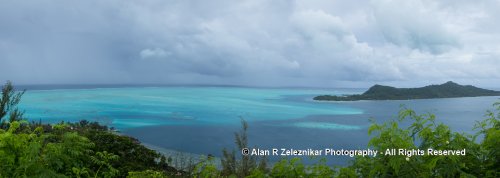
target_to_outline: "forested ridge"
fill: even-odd
[[[314,97],[314,100],[339,101],[373,100],[397,100],[420,99],[445,98],[462,97],[490,96],[500,96],[500,91],[497,91],[479,88],[471,85],[460,85],[451,81],[450,81],[440,85],[431,85],[419,88],[397,88],[389,86],[377,85],[370,87],[367,91],[362,94],[348,95],[341,96],[329,95],[322,95]]]
[[[304,164],[301,158],[285,158],[271,165],[267,162],[265,157],[255,156],[241,156],[240,149],[250,146],[247,132],[248,124],[242,119],[242,129],[235,134],[235,148],[222,150],[221,166],[217,166],[214,158],[209,155],[183,168],[173,167],[172,157],[166,157],[155,151],[144,147],[137,139],[117,134],[111,129],[94,122],[82,121],[75,123],[43,124],[39,122],[28,122],[23,113],[17,106],[24,92],[15,91],[9,81],[2,89],[2,96],[0,100],[0,177],[166,177],[500,177],[500,103],[493,104],[494,110],[486,112],[485,119],[479,122],[473,127],[475,134],[470,134],[455,132],[445,125],[437,122],[433,114],[419,114],[410,109],[402,108],[397,119],[382,123],[373,122],[369,129],[370,140],[368,146],[372,149],[383,150],[391,148],[459,150],[466,149],[468,153],[464,156],[433,156],[429,155],[408,157],[403,155],[395,156],[382,155],[375,157],[357,157],[346,166],[329,166],[323,158],[310,158],[317,162],[313,164]],[[410,126],[402,127],[401,122],[409,122]]]

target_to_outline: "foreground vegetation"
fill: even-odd
[[[102,126],[95,122],[81,121],[77,123],[63,123],[49,125],[33,122],[29,123],[23,118],[23,114],[16,106],[24,92],[16,92],[9,82],[3,87],[0,102],[0,177],[8,178],[13,177],[122,177],[139,175],[143,172],[148,173],[160,173],[164,175],[186,175],[186,171],[179,171],[168,165],[169,159],[156,152],[145,147],[135,138],[116,134],[105,126]]]
[[[389,86],[377,85],[370,87],[367,91],[362,94],[348,95],[343,96],[325,95],[318,96],[314,97],[314,100],[337,101],[346,101],[369,100],[397,100],[420,99],[442,98],[465,97],[488,96],[500,96],[500,91],[489,90],[475,87],[470,85],[460,85],[456,83],[450,81],[440,85],[431,85],[419,88],[397,88]]]
[[[284,159],[272,165],[268,165],[265,158],[253,156],[241,156],[237,150],[248,147],[248,138],[246,132],[248,125],[242,120],[242,130],[235,134],[236,150],[224,150],[220,168],[216,163],[214,157],[208,156],[183,169],[177,169],[171,166],[172,158],[168,158],[141,145],[138,140],[127,136],[118,135],[106,127],[94,122],[81,121],[77,123],[62,123],[49,125],[33,122],[27,123],[17,106],[24,92],[16,92],[9,82],[3,87],[0,103],[0,177],[194,177],[500,177],[500,103],[494,104],[495,110],[487,112],[485,120],[477,123],[475,127],[476,134],[457,133],[450,130],[448,126],[436,123],[434,115],[430,114],[420,115],[409,109],[403,108],[399,114],[399,119],[380,124],[374,122],[368,131],[372,138],[368,144],[370,148],[381,151],[392,148],[423,149],[430,148],[448,150],[467,149],[466,156],[394,156],[380,155],[376,157],[357,157],[346,167],[332,167],[327,165],[325,159],[318,159],[316,163],[311,165],[303,164],[300,158]],[[403,128],[401,122],[411,122],[410,126]]]

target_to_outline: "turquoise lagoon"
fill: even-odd
[[[360,93],[367,89],[334,89],[268,88],[177,86],[174,87],[133,87],[111,88],[79,89],[28,90],[24,97],[20,106],[25,112],[25,116],[30,120],[52,123],[63,121],[76,122],[83,119],[94,121],[116,128],[123,133],[137,138],[143,142],[156,147],[198,154],[221,156],[221,149],[234,147],[234,132],[239,131],[241,118],[249,122],[249,137],[251,148],[270,149],[274,148],[311,149],[333,148],[338,149],[364,149],[369,139],[367,132],[370,117],[378,123],[395,118],[402,105],[414,109],[420,113],[434,113],[437,117],[437,121],[447,123],[453,130],[471,132],[474,121],[483,119],[485,112],[495,101],[499,101],[498,97],[480,97],[390,101],[323,102],[313,101],[312,96],[327,94],[349,94]],[[326,157],[330,164],[345,164],[350,157]],[[276,156],[268,158],[274,162],[282,157]]]
[[[223,87],[147,87],[145,88],[109,88],[87,89],[63,89],[28,91],[22,100],[21,108],[26,110],[26,117],[32,120],[52,123],[62,121],[74,122],[84,119],[95,121],[114,127],[120,130],[146,126],[175,125],[240,124],[240,117],[250,122],[255,121],[284,120],[305,117],[311,115],[341,115],[362,114],[363,110],[337,104],[328,104],[313,102],[296,102],[286,99],[287,97],[300,96],[313,96],[319,94],[340,93],[334,90],[302,89],[270,89]],[[303,123],[295,126],[312,127],[311,123]],[[338,130],[339,125],[333,127]]]

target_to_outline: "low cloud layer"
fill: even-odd
[[[404,86],[415,86],[452,80],[463,83],[489,87],[500,87],[500,25],[496,22],[500,17],[500,1],[491,0],[478,2],[414,0],[406,1],[380,0],[351,2],[347,1],[311,0],[303,1],[266,1],[262,0],[240,1],[219,0],[211,1],[150,0],[144,1],[115,0],[63,1],[48,0],[36,1],[8,1],[1,2],[0,11],[0,81],[10,80],[23,84],[146,84],[214,84],[268,86],[362,87],[377,83]]]

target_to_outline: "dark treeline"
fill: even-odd
[[[456,83],[450,81],[440,85],[431,85],[419,88],[397,88],[389,86],[377,85],[370,87],[367,91],[362,94],[349,95],[343,96],[327,95],[323,95],[314,97],[314,100],[339,101],[346,101],[369,100],[397,100],[420,99],[442,98],[465,97],[488,96],[500,96],[500,91],[497,91],[479,88],[469,85],[460,85]]]

